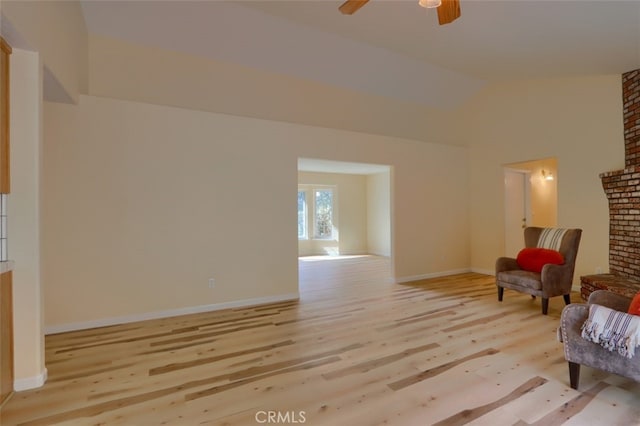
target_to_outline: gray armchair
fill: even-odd
[[[568,362],[571,387],[577,390],[579,383],[580,366],[584,365],[632,379],[640,382],[640,359],[637,354],[634,358],[627,358],[615,352],[610,351],[597,344],[584,339],[581,334],[581,328],[589,315],[589,304],[598,304],[618,311],[627,312],[632,299],[604,290],[597,290],[590,294],[588,304],[574,304],[564,307],[561,315],[560,330],[560,338],[564,345],[565,358]]]
[[[498,300],[502,301],[505,288],[529,294],[534,298],[538,296],[542,298],[542,312],[545,316],[548,312],[548,302],[550,297],[563,296],[566,304],[570,304],[570,294],[572,286],[576,258],[582,231],[581,229],[567,229],[557,250],[563,255],[565,263],[561,265],[545,264],[540,273],[527,271],[520,268],[515,258],[501,257],[497,259],[495,268],[496,274],[496,283],[498,291]],[[541,235],[546,228],[536,227],[527,227],[524,231],[525,248],[538,247]]]

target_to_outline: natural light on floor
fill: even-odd
[[[355,255],[339,255],[326,255],[304,256],[300,256],[299,259],[301,261],[308,262],[319,261],[336,260],[356,258],[361,258],[374,256],[369,254]]]

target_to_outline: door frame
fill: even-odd
[[[503,200],[504,204],[504,222],[503,226],[504,232],[504,236],[503,255],[506,255],[507,247],[508,247],[507,240],[508,236],[507,227],[508,222],[507,218],[508,214],[508,201],[510,188],[507,187],[506,180],[507,173],[516,173],[522,175],[523,179],[523,200],[524,200],[525,226],[530,226],[532,221],[531,200],[531,184],[530,180],[531,176],[531,172],[530,170],[515,168],[506,166],[503,167],[504,185],[504,196]]]

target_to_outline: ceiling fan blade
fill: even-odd
[[[340,12],[344,14],[350,15],[354,13],[367,3],[370,0],[346,0],[339,8]]]
[[[438,16],[438,20],[440,25],[444,25],[452,22],[456,19],[461,16],[459,0],[442,0],[442,4],[437,8]]]

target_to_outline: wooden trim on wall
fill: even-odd
[[[12,48],[0,36],[0,193],[10,193],[10,111],[9,56],[12,52]]]
[[[12,300],[12,271],[0,274],[0,407],[10,397],[14,390],[13,385],[14,380],[13,367],[13,323]]]
[[[9,87],[9,59],[12,49],[2,37],[0,37],[0,193],[7,194],[11,191],[11,177],[9,155],[10,155],[9,146]]]
[[[10,45],[1,37],[0,38],[0,49],[8,54],[10,54],[12,53],[12,49]]]

